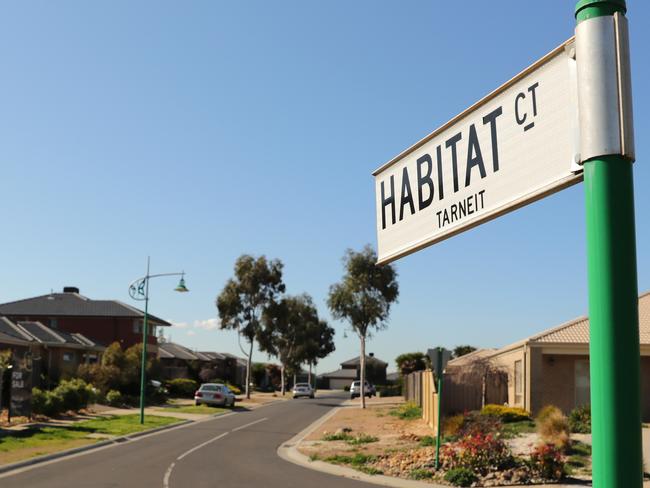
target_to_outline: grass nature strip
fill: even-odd
[[[173,424],[179,422],[179,418],[150,415],[146,417],[144,425],[139,423],[139,414],[104,417],[78,422],[70,425],[34,427],[21,430],[0,430],[0,465],[14,462],[38,456],[98,442],[114,436],[122,436]]]
[[[202,404],[197,406],[195,405],[174,405],[156,408],[156,410],[163,412],[167,411],[171,414],[176,413],[199,414],[209,415],[220,414],[226,413],[232,411],[231,409],[210,406]]]

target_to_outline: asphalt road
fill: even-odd
[[[291,438],[342,401],[342,396],[324,396],[313,400],[303,399],[277,403],[260,408],[195,423],[188,426],[163,432],[121,444],[111,446],[43,465],[33,467],[13,475],[0,475],[0,487],[5,488],[133,488],[137,487],[156,488],[226,488],[249,487],[271,488],[306,487],[312,488],[335,486],[343,488],[364,487],[368,484],[307,469],[282,460],[275,454],[279,445]]]

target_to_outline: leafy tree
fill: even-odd
[[[405,353],[398,356],[395,361],[399,370],[402,375],[407,375],[415,371],[419,371],[427,369],[429,366],[429,357],[425,354],[421,352],[413,352],[409,353]]]
[[[453,350],[453,357],[456,358],[463,356],[470,353],[474,351],[476,351],[476,347],[469,345],[458,345],[460,346],[456,346]]]
[[[396,301],[399,294],[396,271],[392,265],[376,266],[377,255],[368,244],[362,251],[358,252],[348,250],[343,260],[345,273],[341,282],[331,286],[328,299],[328,305],[335,319],[345,319],[360,339],[361,408],[365,408],[366,340],[373,330],[377,331],[386,328],[391,304]]]
[[[285,289],[282,279],[282,263],[278,260],[268,261],[265,256],[255,258],[249,255],[242,255],[237,259],[234,269],[234,277],[228,280],[222,291],[216,299],[216,304],[220,319],[220,328],[236,330],[240,336],[244,337],[249,345],[248,353],[241,349],[247,355],[246,390],[246,398],[250,398],[251,368],[254,343],[261,330],[261,319],[266,310]]]
[[[334,328],[330,327],[325,320],[320,320],[308,322],[305,334],[305,340],[302,345],[302,350],[301,355],[305,361],[309,366],[309,375],[308,380],[311,385],[312,379],[312,366],[317,365],[319,360],[325,358],[335,350],[334,338],[335,332]]]
[[[271,384],[274,388],[280,387],[281,377],[281,373],[280,369],[277,365],[269,362],[266,366],[267,373],[269,376]]]
[[[261,387],[263,383],[267,373],[266,365],[265,363],[255,362],[252,367],[252,375],[254,384],[258,387]]]
[[[271,304],[267,309],[263,317],[264,327],[260,330],[259,337],[260,349],[278,358],[281,364],[281,393],[285,394],[285,375],[287,371],[295,373],[300,370],[300,366],[304,359],[305,350],[304,346],[310,324],[318,324],[318,317],[316,309],[310,296],[304,293],[303,295],[287,297],[276,303]]]

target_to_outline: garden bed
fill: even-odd
[[[310,459],[348,466],[371,475],[377,474],[461,486],[502,486],[556,482],[572,477],[586,482],[591,477],[591,447],[576,439],[569,439],[566,418],[556,411],[551,411],[550,420],[543,420],[546,430],[540,429],[524,410],[513,409],[479,412],[449,418],[446,422],[441,450],[441,469],[435,470],[436,447],[431,428],[421,419],[418,407],[392,399],[391,403],[368,402],[368,409],[362,410],[355,406],[345,406],[304,439],[297,449]]]

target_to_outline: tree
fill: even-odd
[[[303,295],[286,297],[277,303],[270,304],[263,316],[263,327],[258,334],[260,349],[278,358],[281,365],[281,393],[285,395],[285,374],[288,370],[294,373],[300,369],[300,364],[304,362],[304,345],[307,340],[308,329],[314,322],[318,324],[318,317],[316,309],[310,296],[304,293]]]
[[[312,382],[312,366],[317,365],[319,360],[325,358],[335,350],[334,338],[335,332],[334,328],[330,327],[325,320],[316,320],[307,324],[307,328],[305,332],[306,339],[302,346],[302,350],[301,355],[305,361],[309,366],[309,373],[308,380],[311,385]]]
[[[457,358],[470,353],[474,351],[476,351],[476,347],[469,345],[458,345],[460,346],[456,346],[453,350],[453,358]]]
[[[282,279],[282,263],[278,260],[267,261],[266,257],[262,256],[257,259],[249,255],[242,255],[237,259],[234,269],[234,277],[229,279],[216,300],[220,321],[220,328],[235,330],[248,341],[249,347],[248,353],[242,349],[247,356],[246,381],[245,389],[246,393],[246,398],[250,398],[251,369],[254,343],[261,329],[261,319],[266,310],[285,289]]]
[[[412,352],[410,353],[405,353],[398,356],[395,360],[401,375],[407,375],[415,371],[419,371],[427,369],[429,366],[430,361],[428,356],[421,352]]]
[[[257,362],[252,365],[252,373],[253,379],[255,386],[259,388],[263,386],[264,381],[267,375],[267,371],[266,364]]]
[[[371,336],[371,332],[383,329],[387,326],[391,303],[396,302],[399,292],[396,271],[392,265],[376,266],[377,256],[373,249],[368,245],[360,252],[348,250],[343,260],[345,273],[341,282],[331,286],[328,299],[328,305],[334,318],[346,320],[360,339],[361,408],[365,408],[365,364],[366,356],[365,351],[366,339]]]

